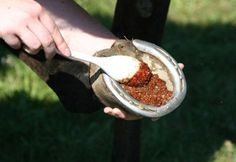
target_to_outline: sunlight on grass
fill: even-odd
[[[1,77],[0,86],[0,97],[4,99],[4,96],[12,96],[14,93],[22,91],[27,93],[27,94],[31,96],[32,99],[54,101],[58,101],[57,97],[51,89],[47,86],[45,82],[44,82],[27,66],[22,62],[18,60],[15,56],[9,55],[6,56],[8,57],[2,58],[2,64],[5,66],[6,70],[4,73],[0,73],[0,79]]]
[[[234,144],[229,140],[225,140],[222,146],[219,150],[215,152],[211,161],[214,162],[236,162],[236,148]]]
[[[114,0],[110,1],[106,0],[100,0],[99,2],[96,0],[77,0],[75,1],[79,4],[86,10],[91,14],[93,15],[97,14],[106,15],[113,15],[115,5],[116,1]]]
[[[207,0],[190,0],[192,1],[186,0],[174,0],[176,1],[171,1],[171,3],[168,16],[169,20],[176,22],[178,24],[188,24],[207,25],[217,23],[227,24],[228,23],[236,25],[235,12],[236,5],[236,1],[234,0],[213,0],[215,1]]]
[[[116,0],[98,0],[100,1],[94,0],[76,0],[77,3],[81,5],[84,9],[96,18],[105,26],[109,28],[111,27],[112,19],[113,14],[115,9]]]

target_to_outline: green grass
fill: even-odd
[[[185,64],[185,73],[188,85],[187,97],[181,106],[175,111],[156,122],[144,119],[142,123],[141,148],[141,162],[148,162],[236,162],[236,108],[236,27],[236,0],[217,0],[213,1],[207,0],[185,0],[177,1],[171,3],[162,46],[173,55],[176,60]],[[81,114],[72,114],[64,110],[57,97],[34,73],[1,46],[0,51],[4,51],[8,56],[1,58],[0,73],[0,162],[35,162],[39,161],[50,162],[63,162],[88,161],[103,162],[110,161],[112,142],[112,127],[113,119],[100,112],[85,115]],[[115,3],[111,1],[105,0],[93,6],[96,1],[77,0],[87,10],[106,26],[110,26]]]

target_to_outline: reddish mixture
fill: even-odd
[[[167,89],[165,81],[161,80],[157,74],[153,74],[155,75],[152,75],[147,83],[141,86],[132,86],[136,84],[127,85],[129,84],[122,84],[123,88],[134,98],[145,104],[151,105],[158,106],[158,107],[166,104],[171,98],[173,94],[173,92]],[[138,82],[139,81],[139,77],[136,77],[135,80],[136,81]],[[144,75],[141,75],[141,80],[143,76]]]
[[[124,81],[124,84],[129,86],[136,87],[140,87],[147,84],[150,80],[152,76],[152,73],[150,69],[147,64],[141,61],[140,67],[139,69],[134,76],[130,79],[126,81]]]

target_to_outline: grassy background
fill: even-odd
[[[156,122],[144,119],[142,124],[141,147],[141,161],[146,162],[236,162],[236,112],[235,108],[236,102],[236,13],[236,0],[191,0],[176,1],[172,0],[162,46],[180,62],[185,63],[185,73],[188,84],[188,94],[183,104],[175,111]],[[0,72],[0,162],[35,162],[39,161],[50,162],[66,162],[89,161],[101,162],[110,161],[112,142],[112,127],[113,119],[100,112],[87,115],[77,114],[72,114],[64,110],[54,93],[29,69],[1,46],[0,51],[7,54],[6,58],[1,56]],[[107,0],[97,1],[77,0],[80,4],[106,26],[110,28],[115,2]]]

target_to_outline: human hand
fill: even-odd
[[[52,18],[48,15],[42,6],[37,2],[33,0],[0,0],[1,5],[0,6],[0,21],[1,19],[0,28],[0,37],[10,46],[15,49],[19,49],[22,45],[26,52],[31,54],[35,54],[42,48],[44,49],[46,58],[51,59],[56,52],[56,49],[61,53],[66,56],[70,56],[70,51],[59,30]]]
[[[144,117],[136,115],[128,112],[121,108],[117,108],[105,107],[104,109],[104,113],[112,116],[118,118],[126,120],[136,120],[141,119]]]
[[[135,115],[137,114],[133,114],[129,112],[128,112],[121,108],[117,108],[105,107],[104,109],[104,113],[105,113],[114,117],[126,120],[136,120],[144,118],[141,116]],[[184,67],[184,64],[182,63],[180,63],[178,64],[181,69],[185,68]]]

